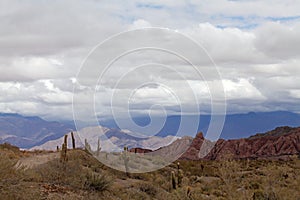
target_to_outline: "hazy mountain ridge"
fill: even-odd
[[[74,124],[59,122],[50,122],[36,116],[28,117],[17,114],[0,113],[0,143],[7,142],[22,148],[27,148],[38,147],[50,141],[54,144],[59,143],[52,141],[59,139],[64,135],[75,129]],[[252,138],[261,136],[261,134],[253,135],[255,133],[262,133],[280,126],[298,126],[300,123],[300,115],[295,113],[279,111],[277,112],[257,113],[253,113],[228,115],[226,118],[223,131],[221,137],[226,138],[246,138],[250,136]],[[109,128],[105,136],[101,136],[100,140],[105,141],[107,137],[113,142],[112,144],[106,143],[103,144],[103,149],[113,146],[122,147],[120,146],[128,144],[129,148],[141,147],[142,148],[152,146],[152,150],[161,147],[158,141],[162,138],[167,138],[162,141],[162,144],[167,145],[172,138],[168,136],[175,131],[175,134],[180,122],[180,116],[169,116],[165,125],[160,132],[155,135],[151,140],[147,140],[141,137],[137,137],[137,134],[130,134],[130,129],[122,131],[116,128]],[[204,133],[206,132],[211,117],[203,115],[200,118],[199,130]],[[175,136],[182,136],[187,135],[194,136],[195,132],[190,132],[188,127],[183,133]],[[142,126],[150,122],[142,117],[137,120],[138,124]],[[97,140],[97,134],[94,134],[93,140],[90,141],[96,144]],[[192,127],[194,116],[190,116],[190,122]]]
[[[42,118],[34,116],[35,117],[28,117],[17,114],[0,113],[0,143],[8,142],[21,148],[28,148],[45,143],[45,142],[59,138],[70,131],[75,129],[74,125],[70,124],[65,124],[58,122],[50,122],[42,119]]]
[[[224,126],[221,133],[220,138],[227,139],[232,139],[245,138],[257,133],[263,133],[281,126],[288,126],[295,127],[300,125],[300,114],[290,112],[286,111],[276,111],[272,112],[253,112],[238,114],[227,114],[225,120]],[[211,115],[199,115],[201,116],[192,115],[190,116],[184,116],[189,123],[181,133],[177,133],[181,120],[181,116],[169,116],[166,118],[166,122],[164,126],[156,135],[162,137],[168,135],[175,135],[183,136],[188,135],[194,137],[197,132],[201,132],[206,133],[209,126]],[[146,126],[150,121],[150,117],[136,117],[132,119],[139,125]],[[105,121],[100,121],[100,124],[106,127],[114,128],[118,127],[114,120],[107,120]],[[195,132],[193,128],[191,128],[195,126],[195,122],[198,117],[199,122],[198,126],[198,130]],[[131,130],[131,127],[123,127],[130,130]]]
[[[293,132],[297,132],[297,129],[287,126],[282,126],[284,127],[277,127],[276,129],[269,131],[265,133],[258,133],[254,135],[249,137],[251,139],[259,138],[267,136],[280,136],[295,133]]]
[[[117,129],[111,129],[104,127],[98,126],[96,127],[87,127],[77,132],[73,132],[75,139],[76,147],[83,148],[85,140],[90,144],[92,150],[97,150],[98,140],[99,139],[102,151],[110,152],[113,151],[122,151],[125,145],[129,148],[137,147],[144,148],[152,149],[153,150],[171,144],[175,140],[180,137],[168,136],[164,137],[160,137],[154,136],[145,138],[141,138],[130,135],[130,132]],[[37,146],[31,148],[31,150],[38,149],[51,150],[55,150],[57,146],[61,146],[65,137],[61,137],[61,138],[54,140],[49,141],[41,145]],[[68,133],[68,148],[72,148],[71,139],[71,135],[72,134]]]

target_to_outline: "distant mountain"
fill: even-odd
[[[284,111],[278,111],[274,112],[258,112],[256,113],[252,112],[244,114],[230,114],[226,116],[224,126],[220,138],[226,139],[230,139],[243,138],[248,137],[256,133],[260,133],[268,131],[280,126],[291,126],[293,127],[300,126],[300,114]],[[183,116],[188,119],[188,123],[185,129],[177,134],[179,136],[189,135],[190,136],[195,136],[197,132],[201,132],[206,133],[210,122],[211,116],[209,115],[202,115],[200,116],[193,115],[189,116]],[[178,131],[181,119],[182,116],[167,116],[166,122],[164,126],[157,134],[157,136],[175,135]],[[147,126],[150,122],[150,117],[137,117],[132,119],[140,126]],[[112,128],[118,128],[118,127],[114,120],[109,120],[103,121],[98,122],[104,126]],[[194,124],[197,118],[199,119],[198,129],[195,133],[193,130]],[[128,126],[129,127],[121,127],[129,130],[136,131],[132,127]]]
[[[296,155],[300,153],[300,128],[283,127],[279,127],[271,131],[246,138],[232,140],[228,140],[220,139],[215,143],[205,140],[202,133],[197,134],[192,143],[188,149],[181,157],[181,159],[192,160],[208,159],[209,160],[217,160],[231,158],[236,159],[240,159],[251,158],[249,159],[266,158],[270,159],[274,158],[279,159],[283,159],[291,155]],[[204,144],[208,144],[207,149],[210,149],[206,153],[201,155],[200,151],[207,148],[201,146]]]
[[[28,117],[17,114],[0,113],[0,143],[8,142],[9,143],[17,146],[21,148],[30,148],[44,143],[50,140],[54,140],[61,137],[65,134],[75,129],[74,125],[70,124],[66,124],[58,122],[50,122],[42,119],[42,118],[34,116],[35,117]]]
[[[162,137],[155,136],[144,138],[134,136],[132,135],[137,135],[129,131],[122,130],[116,129],[110,129],[105,127],[98,126],[94,127],[87,127],[77,132],[73,132],[75,139],[76,143],[76,147],[83,147],[86,139],[92,149],[96,151],[98,143],[98,139],[100,139],[101,150],[107,152],[118,151],[122,151],[125,145],[129,149],[134,147],[147,148],[153,150],[170,144],[177,139],[179,139],[179,137],[170,136]],[[55,150],[57,146],[61,146],[65,137],[62,137],[55,140],[48,141],[41,145],[35,146],[31,148],[31,150],[38,149]],[[68,133],[69,137],[68,138],[68,147],[70,148],[72,147],[71,142],[71,138],[70,133]]]
[[[221,138],[225,139],[229,139],[242,138],[248,137],[256,133],[263,133],[281,126],[287,126],[296,127],[300,126],[300,115],[295,113],[282,111],[275,112],[260,112],[256,113],[252,112],[246,114],[242,114],[228,115],[226,118],[225,125],[221,135]]]
[[[276,129],[269,131],[265,133],[258,133],[249,137],[251,139],[262,138],[268,136],[281,136],[294,133],[295,132],[299,132],[299,129],[290,127],[288,126],[284,126],[282,127],[277,127]]]
[[[38,117],[28,117],[17,114],[12,114],[0,113],[0,143],[8,142],[21,148],[30,148],[40,146],[49,141],[59,139],[65,134],[76,129],[73,123],[61,122],[50,122]],[[121,128],[131,131],[120,130],[114,120],[100,121],[100,124],[108,129],[105,137],[99,139],[103,140],[107,137],[115,142],[116,146],[124,145],[127,142],[132,148],[137,147],[145,147],[145,143],[149,142],[156,147],[161,145],[154,145],[155,140],[168,137],[171,135],[180,137],[187,136],[195,136],[197,132],[201,132],[206,133],[207,129],[209,125],[211,116],[208,115],[194,116],[185,116],[188,120],[188,124],[180,133],[176,134],[180,124],[181,116],[168,116],[164,126],[154,137],[152,132],[148,129],[148,133],[142,133],[153,136],[151,141],[150,140],[144,139],[137,134],[132,134],[137,132],[131,126]],[[265,112],[227,115],[222,133],[221,138],[225,139],[246,138],[256,133],[262,133],[280,126],[290,126],[295,127],[300,126],[300,114],[282,111],[276,112]],[[137,124],[143,126],[149,125],[150,117],[137,117],[133,119]],[[195,121],[199,118],[198,130],[196,132],[190,128],[195,126]],[[157,117],[156,120],[164,120]]]

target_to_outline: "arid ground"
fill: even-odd
[[[180,172],[183,176],[178,179],[178,169],[177,162],[155,172],[139,174],[127,174],[123,172],[111,169],[103,165],[91,155],[80,149],[72,150],[68,150],[66,162],[60,161],[60,153],[40,151],[33,152],[21,151],[17,148],[7,144],[2,144],[0,150],[0,199],[103,199],[107,200],[126,199],[162,199],[167,200],[180,199],[198,199],[289,199],[294,200],[300,199],[300,159],[296,156],[291,156],[291,161],[251,160],[232,160],[210,161],[179,161],[180,165]],[[176,189],[173,188],[171,175],[173,171],[174,177],[173,183]]]

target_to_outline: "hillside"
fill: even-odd
[[[225,158],[243,159],[248,158],[254,159],[258,158],[277,159],[286,159],[290,155],[296,155],[300,153],[300,128],[283,127],[279,127],[275,129],[267,132],[263,134],[257,134],[248,138],[239,139],[233,140],[225,140],[221,139],[216,142],[212,149],[210,144],[208,145],[211,149],[207,155],[203,156],[199,156],[200,150],[204,142],[211,143],[203,138],[203,134],[197,134],[188,150],[181,156],[181,159],[196,160],[202,159],[215,160],[219,160]]]

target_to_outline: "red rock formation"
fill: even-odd
[[[278,157],[282,156],[299,154],[300,150],[300,128],[280,127],[272,131],[268,132],[264,134],[258,134],[249,138],[240,139],[232,140],[225,140],[221,139],[216,142],[214,146],[211,150],[203,159],[218,160],[226,158],[242,159],[243,158],[263,158]],[[197,160],[202,159],[199,155],[200,149],[204,142],[208,143],[204,138],[202,133],[198,133],[191,144],[187,151],[181,156],[181,159],[193,160]]]
[[[263,134],[257,134],[248,138],[229,140],[220,139],[215,143],[205,139],[202,133],[198,133],[194,139],[190,143],[190,138],[186,137],[186,138],[179,139],[166,147],[162,147],[154,151],[140,148],[134,148],[130,150],[131,152],[144,153],[150,153],[154,155],[160,155],[169,158],[178,158],[186,160],[199,160],[201,159],[212,160],[229,159],[227,158],[240,159],[251,158],[255,159],[262,158],[274,158],[279,159],[289,155],[300,154],[300,128],[280,127]]]
[[[202,132],[199,132],[192,141],[192,142],[189,147],[186,151],[181,157],[181,159],[192,160],[198,160],[200,149],[205,139]]]

